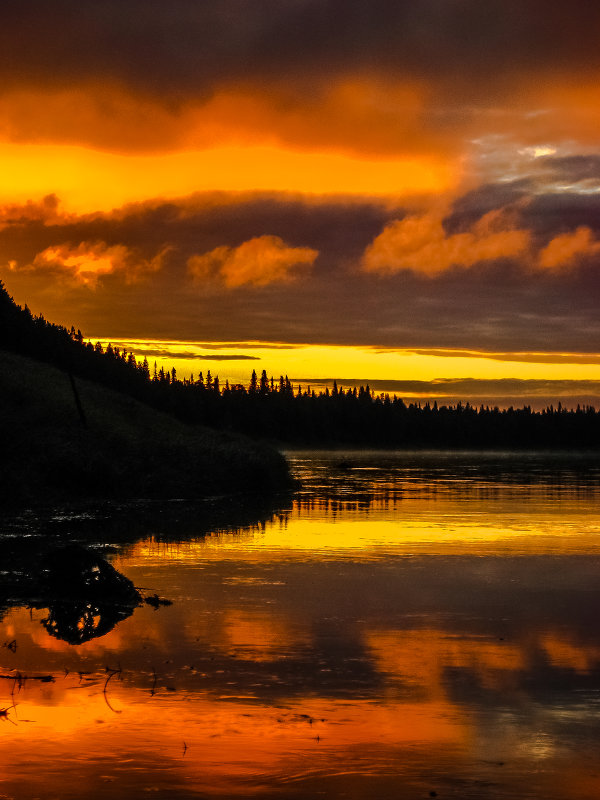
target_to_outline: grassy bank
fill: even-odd
[[[0,500],[4,503],[43,502],[85,498],[171,498],[194,498],[225,493],[252,491],[275,491],[288,487],[290,482],[286,462],[278,452],[261,444],[199,426],[187,426],[128,397],[93,383],[75,379],[86,423],[82,424],[68,374],[50,366],[0,350]]]

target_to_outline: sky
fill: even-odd
[[[600,80],[600,6],[583,0],[334,0],[98,0],[91,2],[24,0],[2,7],[0,31],[0,278],[17,302],[55,322],[80,328],[87,338],[118,342],[185,375],[209,370],[223,379],[247,381],[252,368],[316,385],[365,383],[400,395],[521,404],[600,402]]]

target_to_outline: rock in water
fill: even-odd
[[[40,576],[43,589],[56,597],[69,599],[101,601],[115,604],[136,605],[141,601],[141,597],[130,580],[120,573],[102,557],[79,545],[72,544],[51,551],[45,558]]]

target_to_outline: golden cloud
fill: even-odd
[[[195,278],[201,280],[219,277],[227,287],[232,288],[244,285],[265,286],[271,283],[289,281],[297,276],[296,269],[311,267],[318,255],[318,251],[310,248],[288,247],[279,236],[264,235],[249,240],[234,248],[224,246],[218,247],[207,253],[190,257],[187,263],[190,274]]]
[[[163,260],[168,248],[162,250],[151,259],[140,258],[135,251],[121,244],[111,246],[101,242],[82,242],[76,246],[66,243],[50,247],[37,254],[32,265],[32,269],[55,269],[73,278],[76,282],[92,288],[96,287],[101,276],[117,272],[123,273],[128,283],[134,282],[144,273],[159,271],[162,266]]]
[[[600,241],[595,239],[590,228],[586,226],[580,226],[573,232],[558,235],[549,242],[540,252],[538,256],[538,263],[541,268],[553,270],[571,266],[580,259],[597,255],[600,251]]]
[[[45,225],[49,225],[66,222],[74,218],[66,215],[60,208],[60,199],[54,194],[45,195],[40,201],[29,200],[24,203],[10,203],[0,206],[0,229],[17,225],[22,225],[32,222],[41,222]]]
[[[210,148],[226,145],[278,145],[300,150],[345,152],[362,157],[373,156],[439,155],[444,151],[456,151],[456,141],[423,122],[427,89],[423,81],[399,80],[389,81],[348,73],[307,94],[288,84],[270,84],[268,91],[261,83],[237,80],[233,84],[215,85],[210,93],[199,92],[176,103],[127,90],[114,83],[89,82],[53,90],[46,88],[5,90],[0,97],[0,134],[4,140],[19,143],[48,143],[77,144],[118,153],[151,153]]]
[[[469,232],[447,235],[443,226],[443,213],[436,212],[410,216],[390,223],[365,251],[362,263],[365,271],[389,274],[406,269],[433,276],[454,266],[471,266],[479,262],[505,258],[518,258],[526,255],[530,248],[530,232],[512,226],[510,217],[498,211],[491,211],[473,226]]]

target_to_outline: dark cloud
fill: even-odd
[[[514,181],[498,183],[484,184],[458,197],[454,201],[450,212],[443,221],[445,231],[450,235],[468,231],[477,221],[490,212],[512,206],[531,197],[533,187],[531,179],[524,178]]]
[[[77,3],[72,0],[34,0],[3,8],[0,30],[0,131],[14,141],[77,142],[118,151],[163,150],[182,146],[220,143],[244,136],[300,146],[339,148],[375,153],[458,151],[478,131],[497,127],[499,107],[506,113],[526,113],[531,107],[558,108],[546,95],[557,86],[595,85],[600,59],[596,41],[600,12],[592,3],[574,10],[563,3],[538,0],[449,0],[286,0],[218,0],[161,2],[142,0]],[[565,139],[571,139],[575,124],[568,113],[559,113]],[[526,136],[532,125],[520,125]],[[202,109],[202,123],[194,113]]]
[[[122,344],[127,350],[132,352],[136,355],[150,357],[176,359],[188,359],[212,361],[222,362],[223,361],[260,361],[259,357],[246,354],[217,354],[205,355],[190,351],[151,347],[142,347],[128,343]],[[118,346],[120,343],[112,343]]]
[[[565,156],[546,156],[538,158],[536,166],[541,170],[546,171],[557,179],[561,180],[568,183],[573,183],[591,180],[600,180],[600,156],[596,154],[577,154]]]
[[[496,353],[553,352],[593,354],[598,353],[600,286],[595,239],[600,199],[595,195],[541,193],[524,195],[521,182],[516,189],[515,224],[531,232],[532,240],[544,246],[558,233],[590,224],[589,258],[545,270],[526,260],[500,258],[465,266],[450,267],[430,276],[403,269],[388,275],[366,273],[359,265],[364,250],[391,221],[404,218],[406,212],[374,201],[316,200],[287,195],[199,195],[170,202],[156,201],[131,205],[111,213],[47,220],[42,209],[0,229],[0,276],[15,299],[58,323],[74,324],[90,337],[239,343],[243,351],[248,340],[272,342],[367,345],[386,348],[489,350]],[[275,282],[261,286],[226,286],[217,280],[193,280],[187,266],[190,258],[223,247],[232,248],[260,236],[279,236],[287,248],[311,248],[319,253],[311,270],[290,284]],[[504,210],[512,187],[482,186],[480,215]],[[461,230],[461,214],[471,219],[479,197],[473,190],[465,201],[458,199],[445,224]],[[67,267],[87,252],[95,255],[97,270],[85,284],[75,279],[84,272],[84,265]]]
[[[534,363],[559,364],[571,363],[586,364],[600,364],[600,354],[562,353],[546,353],[512,352],[503,353],[490,351],[484,353],[473,350],[432,350],[414,349],[415,354],[453,358],[458,357],[491,359],[500,361]]]
[[[249,4],[243,0],[176,0],[168,6],[158,0],[131,0],[126,4],[111,0],[89,3],[61,0],[49,4],[43,0],[32,0],[3,8],[0,49],[3,55],[0,70],[4,86],[30,82],[59,85],[76,80],[115,81],[149,93],[168,91],[169,102],[176,103],[184,94],[209,91],[215,82],[255,76],[280,80],[326,78],[327,72],[369,68],[376,71],[398,71],[415,78],[434,78],[465,90],[467,84],[497,83],[504,76],[551,69],[554,74],[574,67],[592,73],[600,64],[596,33],[600,24],[600,9],[593,4],[566,5],[556,0],[489,0],[484,5],[476,0],[456,2],[392,0],[263,0]]]
[[[258,357],[245,354],[212,354],[210,355],[195,355],[194,358],[202,360],[215,361],[242,361],[244,360],[257,361],[261,359]]]
[[[543,193],[532,197],[530,204],[524,209],[523,216],[525,223],[530,225],[543,238],[551,238],[559,233],[567,231],[574,231],[577,227],[586,226],[596,233],[600,233],[600,195],[582,192]]]
[[[38,223],[47,224],[57,223],[64,224],[68,217],[60,208],[60,200],[54,193],[44,197],[38,202],[30,200],[24,203],[10,203],[0,207],[0,228]]]
[[[501,210],[509,214],[540,241],[545,241],[561,233],[585,226],[595,233],[600,233],[600,156],[591,154],[560,157],[550,156],[537,158],[529,166],[529,174],[514,180],[483,184],[454,199],[451,210],[443,220],[444,228],[449,235],[467,231],[488,213]]]
[[[356,259],[385,223],[398,214],[398,210],[376,201],[353,201],[342,198],[316,201],[289,194],[240,194],[214,193],[165,202],[157,201],[129,205],[113,213],[87,215],[63,220],[58,224],[49,224],[41,214],[0,230],[0,257],[7,260],[32,261],[36,254],[48,247],[66,242],[101,241],[110,246],[121,244],[134,248],[148,258],[167,245],[174,245],[182,259],[194,254],[202,254],[221,246],[235,247],[253,238],[268,235],[280,236],[289,246],[307,246],[333,254],[340,259]]]

